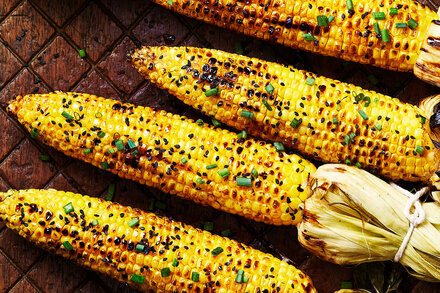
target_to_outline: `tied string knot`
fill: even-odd
[[[409,242],[411,236],[415,228],[419,225],[424,222],[426,215],[424,210],[419,200],[420,197],[428,192],[430,188],[426,187],[421,189],[414,194],[402,188],[394,183],[390,183],[394,188],[406,195],[409,199],[404,209],[404,213],[405,217],[409,220],[410,224],[408,231],[403,240],[397,252],[394,257],[393,261],[398,262],[401,258]],[[414,211],[412,214],[411,211],[412,207],[414,207]]]

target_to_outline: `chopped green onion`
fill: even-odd
[[[241,115],[241,117],[247,118],[249,119],[253,119],[254,117],[254,113],[250,111],[242,110]]]
[[[395,23],[395,27],[398,28],[407,28],[407,24],[405,23]]]
[[[392,15],[397,15],[398,13],[398,9],[396,8],[390,8],[389,14]]]
[[[328,22],[331,23],[334,19],[335,17],[332,15],[331,14],[328,18]]]
[[[361,164],[358,162],[356,162],[355,166],[358,168],[362,168]]]
[[[97,226],[99,223],[100,222],[96,219],[94,219],[91,223],[92,226]]]
[[[368,116],[367,115],[363,110],[359,110],[358,112],[364,120],[368,120]]]
[[[314,78],[308,77],[307,78],[305,82],[306,85],[312,86],[314,84],[315,80]]]
[[[266,99],[262,99],[262,102],[265,107],[270,111],[272,111],[273,110],[271,106],[269,104]]]
[[[220,92],[219,88],[217,87],[212,89],[211,89],[205,92],[205,96],[208,97],[219,94]]]
[[[100,166],[103,170],[107,170],[109,168],[109,164],[108,163],[104,161],[105,162],[101,162],[100,164]]]
[[[113,154],[117,151],[113,148],[112,148],[108,150],[108,151],[109,154]]]
[[[380,34],[381,33],[380,28],[378,23],[374,23],[373,26],[376,33],[376,34]]]
[[[125,147],[123,141],[118,139],[118,140],[115,141],[115,145],[118,151],[124,151],[125,149]]]
[[[84,49],[81,49],[78,51],[80,58],[85,58],[86,57],[86,53]]]
[[[66,250],[72,250],[73,248],[73,246],[69,243],[71,242],[65,241],[62,243]]]
[[[178,260],[175,258],[172,263],[172,266],[177,267],[178,265]]]
[[[385,42],[389,42],[390,40],[389,32],[388,29],[385,29],[381,30],[382,41]]]
[[[303,33],[302,36],[305,41],[314,41],[317,39],[310,33]]]
[[[40,160],[46,162],[46,161],[50,161],[51,159],[52,158],[48,155],[40,155],[39,158]]]
[[[196,179],[196,183],[200,184],[204,184],[204,180],[199,177],[199,178]]]
[[[332,123],[334,124],[338,124],[338,120],[335,116],[333,119],[332,117]]]
[[[247,137],[247,132],[243,130],[243,131],[238,134],[237,137],[239,140],[241,138],[246,139]]]
[[[111,183],[108,187],[105,199],[107,201],[112,201],[114,197],[115,193],[115,184],[113,183]]]
[[[353,287],[353,286],[352,282],[349,281],[345,281],[341,283],[341,289],[352,289]]]
[[[384,12],[373,12],[372,14],[374,19],[377,20],[383,20],[387,17],[386,16]]]
[[[189,161],[184,157],[181,158],[181,163],[184,164],[185,164]]]
[[[246,275],[244,276],[243,277],[243,283],[247,283],[249,281],[249,277]]]
[[[241,177],[237,177],[236,180],[237,185],[239,186],[252,187],[252,180],[249,178]]]
[[[138,150],[136,150],[138,149],[134,150],[131,154],[135,156],[136,155],[138,154]]]
[[[191,280],[195,282],[198,282],[199,280],[199,273],[194,271],[193,271],[191,275]]]
[[[143,252],[143,251],[145,247],[143,244],[137,244],[135,248],[135,251],[138,252]]]
[[[374,75],[373,74],[369,74],[368,76],[368,80],[374,85],[377,85],[379,83],[379,79]]]
[[[240,269],[238,270],[237,271],[236,282],[237,283],[241,284],[243,281],[243,279],[244,271]]]
[[[228,237],[232,235],[232,233],[230,229],[226,229],[226,230],[221,231],[220,235],[223,237]]]
[[[197,121],[196,119],[196,123],[200,126],[203,126],[204,125],[204,121],[202,119],[198,119]]]
[[[346,159],[345,163],[348,165],[352,164],[350,163],[352,162],[348,159]]]
[[[380,131],[381,129],[382,131],[382,126],[379,124],[375,124],[375,128]]]
[[[224,251],[222,247],[216,247],[216,248],[211,251],[211,252],[213,256],[217,256],[218,255]]]
[[[329,27],[328,20],[327,16],[323,15],[318,15],[317,18],[318,26],[323,27],[328,27],[328,25]]]
[[[32,130],[30,134],[33,139],[37,138],[38,134],[39,134],[39,130],[36,128],[32,128]]]
[[[101,138],[105,137],[106,133],[105,135],[105,132],[101,131],[100,130],[97,134],[98,137]]]
[[[353,132],[352,131],[349,135],[349,136],[351,140],[355,138],[356,136],[357,135]]]
[[[136,148],[136,144],[134,143],[135,142],[129,139],[127,142],[129,148],[132,149]]]
[[[168,0],[167,3],[168,5],[172,6],[174,2],[172,1],[174,0]]]
[[[274,142],[274,146],[276,150],[276,151],[281,152],[279,151],[284,151],[285,149],[283,144],[279,142]]]
[[[353,4],[352,0],[346,0],[346,5],[348,10],[352,10],[353,8]]]
[[[251,173],[254,178],[258,178],[258,172],[254,167],[252,171],[251,172]]]
[[[70,202],[63,207],[63,208],[66,214],[68,214],[74,211],[73,203],[71,202]]]
[[[214,227],[214,223],[212,222],[206,222],[204,223],[204,227],[203,229],[207,231],[213,231]]]
[[[73,120],[74,117],[65,111],[63,111],[62,114],[63,118],[64,116],[68,122],[69,121]]]
[[[161,271],[161,276],[163,277],[167,277],[171,275],[171,272],[169,268],[167,266],[166,268],[162,268]]]
[[[379,98],[377,97],[375,97],[374,101],[376,104],[379,100]]]
[[[418,24],[413,18],[409,18],[411,19],[407,21],[409,22],[407,22],[409,27],[412,29],[415,29],[418,25]]]
[[[235,42],[234,45],[235,52],[240,55],[243,55],[244,53],[243,47],[241,42]]]
[[[415,151],[420,154],[423,154],[424,148],[422,146],[416,145],[416,147]]]
[[[290,126],[296,129],[299,127],[302,121],[303,120],[299,120],[295,118],[294,117],[290,124]]]
[[[356,133],[351,132],[351,133],[345,136],[345,142],[348,146],[349,145],[356,135],[354,134]]]
[[[227,169],[225,168],[220,170],[216,173],[218,173],[220,177],[224,178],[230,175],[230,171]]]
[[[220,126],[221,124],[221,122],[213,118],[212,121],[213,126],[216,127]]]
[[[270,82],[265,88],[265,89],[268,93],[272,95],[274,90],[273,84],[272,86]]]
[[[419,123],[424,124],[426,122],[426,118],[424,116],[420,115],[421,119],[421,122]]]
[[[139,219],[137,218],[132,218],[127,224],[132,228],[139,225]]]
[[[130,278],[130,280],[137,283],[142,284],[144,283],[144,277],[142,275],[132,274]]]
[[[212,165],[208,165],[207,164],[206,169],[210,170],[208,169],[213,169],[218,167],[217,164],[210,164]]]
[[[367,96],[364,98],[364,101],[366,101],[364,104],[365,107],[368,107],[369,106],[371,102],[371,98]]]

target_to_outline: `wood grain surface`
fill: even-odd
[[[229,32],[170,12],[145,0],[99,0],[95,1],[73,0],[0,0],[0,130],[0,192],[12,188],[52,188],[103,197],[110,183],[116,183],[115,201],[146,210],[151,199],[164,204],[154,206],[157,212],[200,228],[207,221],[214,221],[214,233],[231,228],[232,238],[279,257],[283,255],[310,275],[320,292],[332,292],[339,289],[342,281],[352,281],[353,269],[324,262],[311,255],[297,243],[295,227],[276,227],[255,222],[194,204],[129,181],[120,179],[113,175],[68,157],[32,139],[17,122],[4,112],[5,103],[19,94],[48,92],[59,89],[85,92],[141,105],[156,107],[198,119],[200,114],[143,79],[126,61],[127,51],[141,45],[186,45],[217,48],[234,53],[234,42],[242,42],[246,55],[283,63],[384,93],[413,103],[440,90],[418,80],[410,73],[397,73],[298,51]],[[29,244],[0,223],[0,292],[133,292],[127,286],[79,267],[59,257],[53,256]],[[440,286],[419,281],[406,274],[403,286],[404,292],[440,292]],[[49,163],[38,160],[41,154],[51,156]],[[81,60],[78,49],[85,49],[87,56]]]

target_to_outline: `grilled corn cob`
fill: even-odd
[[[135,209],[99,199],[72,193],[53,190],[11,190],[6,193],[0,193],[0,219],[6,222],[7,226],[28,240],[47,250],[74,261],[83,266],[110,276],[141,291],[173,292],[276,292],[316,292],[309,277],[294,267],[272,256],[231,240],[177,222]]]
[[[412,70],[419,54],[421,45],[426,37],[431,21],[438,19],[436,13],[416,1],[404,0],[394,1],[390,0],[384,1],[350,0],[337,2],[333,1],[267,0],[262,1],[252,0],[244,2],[233,0],[220,1],[184,0],[152,0],[154,2],[179,13],[225,28],[288,46],[326,55],[400,71]]]
[[[277,225],[291,225],[301,221],[301,205],[308,195],[305,189],[309,175],[316,170],[312,164],[295,155],[289,155],[279,151],[272,145],[250,139],[237,138],[237,134],[196,123],[184,117],[146,107],[140,107],[90,95],[57,92],[51,94],[19,96],[9,104],[8,110],[31,132],[31,136],[37,137],[49,145],[71,156],[87,162],[118,175],[162,190],[224,211],[241,215],[254,220]]]
[[[428,115],[417,107],[377,93],[290,67],[257,59],[214,50],[185,47],[174,48],[164,47],[147,47],[137,50],[132,56],[132,62],[139,72],[162,88],[166,89],[187,104],[231,126],[267,140],[278,141],[307,155],[326,162],[339,162],[351,164],[374,171],[392,179],[402,179],[412,181],[429,179],[439,167],[440,153],[431,139],[431,130]]]

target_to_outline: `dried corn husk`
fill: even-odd
[[[392,260],[399,248],[409,228],[409,222],[403,213],[408,197],[384,181],[365,171],[357,168],[343,165],[329,164],[320,167],[314,175],[310,185],[311,196],[305,203],[304,218],[299,227],[298,239],[304,247],[322,259],[339,264],[357,264],[366,262]],[[440,281],[440,206],[436,203],[430,202],[421,204],[426,213],[426,220],[414,230],[407,247],[400,261],[407,269],[410,274],[420,279],[428,281]]]

